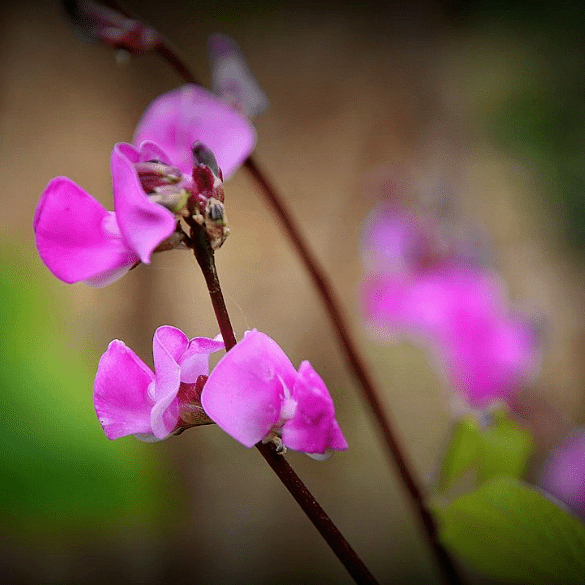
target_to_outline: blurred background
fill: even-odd
[[[363,271],[358,252],[361,223],[374,204],[394,198],[445,209],[450,219],[476,231],[493,265],[506,280],[513,303],[538,320],[543,338],[542,372],[525,394],[544,398],[575,423],[585,423],[585,316],[584,311],[585,191],[584,14],[575,2],[429,2],[370,4],[267,2],[167,2],[151,0],[125,3],[176,44],[204,82],[211,81],[206,59],[206,36],[221,31],[237,39],[272,107],[256,121],[258,140],[255,157],[283,193],[313,248],[331,275],[414,468],[424,484],[434,473],[452,423],[448,392],[424,351],[412,345],[380,346],[364,334],[357,305]],[[214,426],[195,429],[159,444],[143,444],[130,437],[109,443],[93,413],[92,384],[99,357],[113,338],[122,339],[150,364],[152,333],[162,323],[179,327],[191,337],[216,335],[217,329],[201,276],[189,252],[164,253],[109,287],[100,290],[58,282],[37,258],[31,225],[34,209],[45,184],[56,175],[67,175],[111,209],[109,158],[114,142],[130,141],[141,112],[154,97],[183,83],[155,54],[136,58],[121,67],[108,47],[80,42],[69,25],[58,2],[24,1],[4,9],[0,24],[0,287],[1,291],[0,374],[0,580],[5,583],[350,583],[350,578],[255,450],[248,451]],[[240,170],[226,186],[226,206],[232,234],[217,255],[218,269],[237,334],[254,327],[276,338],[295,364],[309,358],[329,386],[350,450],[321,463],[291,452],[289,461],[381,583],[438,583],[403,488],[383,452],[366,405],[351,378],[314,290],[246,173]]]

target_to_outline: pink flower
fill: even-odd
[[[162,440],[180,426],[182,420],[192,423],[194,418],[202,422],[208,421],[197,402],[201,382],[200,377],[208,374],[209,355],[224,348],[223,342],[216,339],[200,338],[188,339],[183,332],[173,327],[164,326],[157,329],[153,339],[154,374],[135,353],[119,340],[113,340],[100,360],[94,386],[94,404],[97,416],[108,439],[114,439],[132,434],[143,440]]]
[[[68,283],[83,282],[91,286],[104,286],[118,279],[139,261],[149,263],[154,250],[175,231],[177,221],[172,212],[150,199],[145,192],[143,182],[154,178],[141,178],[139,171],[140,165],[148,167],[147,161],[157,160],[162,164],[153,164],[159,171],[158,180],[163,183],[177,183],[181,181],[181,172],[170,167],[170,158],[153,142],[143,142],[138,149],[129,144],[119,143],[115,145],[111,158],[111,166],[115,213],[107,211],[98,201],[67,177],[58,177],[50,181],[42,194],[34,216],[33,226],[37,248],[43,261],[56,277]]]
[[[541,472],[539,484],[551,494],[565,504],[585,520],[585,428],[580,428],[574,432],[553,452],[545,463]]]
[[[335,418],[333,402],[323,381],[307,361],[302,362],[297,372],[281,348],[268,336],[255,330],[246,333],[243,339],[222,358],[210,375],[203,389],[201,403],[207,415],[227,433],[247,447],[270,437],[272,433],[281,434],[284,446],[297,451],[322,454],[329,449],[346,451],[347,443]]]
[[[148,107],[141,118],[134,135],[134,144],[139,144],[145,140],[151,140],[160,145],[184,174],[190,174],[193,168],[192,147],[194,143],[201,142],[214,153],[218,164],[226,179],[237,169],[253,150],[255,143],[255,130],[248,120],[212,93],[197,85],[188,84],[157,97]]]
[[[363,313],[371,332],[387,342],[403,335],[429,348],[443,368],[450,384],[474,407],[485,407],[499,399],[507,402],[536,369],[538,352],[538,340],[534,327],[508,310],[508,302],[503,285],[495,275],[465,259],[446,255],[444,251],[434,252],[430,246],[437,239],[423,230],[421,221],[416,221],[407,213],[386,209],[370,221],[364,240],[367,263],[377,270],[366,277],[362,290]],[[376,251],[376,240],[381,244]]]
[[[278,433],[285,447],[311,454],[322,454],[329,450],[347,450],[347,444],[335,418],[334,405],[325,384],[307,361],[302,362],[298,373],[283,351],[271,338],[255,330],[246,333],[243,339],[222,358],[207,379],[209,354],[224,348],[223,342],[217,339],[197,338],[190,340],[178,329],[168,326],[158,328],[153,339],[154,374],[135,353],[122,342],[114,339],[100,360],[94,386],[94,404],[97,415],[107,437],[113,439],[132,434],[143,440],[160,440],[177,430],[213,421],[247,448]]]

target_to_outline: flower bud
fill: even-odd
[[[195,165],[203,164],[210,168],[214,175],[223,181],[223,175],[219,167],[214,154],[211,150],[201,142],[198,141],[193,144],[192,149],[193,157]]]
[[[229,229],[226,225],[227,221],[224,204],[220,201],[214,198],[210,198],[207,202],[204,213],[204,224],[208,239],[213,250],[220,248],[229,234]]]

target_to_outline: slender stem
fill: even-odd
[[[377,584],[376,580],[295,472],[283,455],[277,453],[273,443],[259,443],[255,446],[302,509],[352,577],[357,584]],[[192,229],[190,242],[205,279],[221,333],[228,351],[235,346],[236,340],[224,300],[215,265],[214,254],[206,237],[205,230],[193,220],[186,220]]]

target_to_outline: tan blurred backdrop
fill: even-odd
[[[482,228],[494,249],[495,264],[508,283],[512,298],[540,320],[545,339],[542,374],[534,387],[577,420],[583,420],[583,268],[564,252],[548,209],[530,199],[540,186],[529,165],[506,156],[486,140],[478,123],[482,110],[504,98],[532,53],[524,38],[496,39],[454,28],[442,6],[426,3],[347,8],[334,3],[223,4],[173,3],[155,1],[127,3],[172,40],[206,82],[210,79],[204,52],[207,34],[223,31],[238,40],[272,106],[257,122],[257,159],[284,195],[316,253],[330,273],[410,459],[423,483],[432,475],[452,420],[448,395],[423,351],[406,344],[385,348],[366,338],[359,321],[358,294],[362,270],[358,252],[360,223],[377,201],[399,194],[431,204],[440,202],[438,192],[449,194],[451,216]],[[139,446],[164,471],[169,509],[140,529],[126,527],[126,520],[108,519],[112,526],[106,533],[89,530],[49,534],[27,543],[26,530],[4,529],[1,567],[7,582],[80,583],[350,583],[349,577],[256,452],[246,450],[215,427],[195,429],[157,445]],[[314,290],[247,174],[240,170],[226,186],[226,206],[232,234],[217,255],[221,282],[238,336],[253,326],[277,339],[295,363],[309,358],[330,387],[350,449],[321,464],[293,452],[289,460],[381,583],[434,583],[433,566],[394,470],[387,462],[367,408],[351,378]],[[33,249],[32,215],[40,193],[52,177],[66,174],[111,209],[109,157],[114,142],[129,141],[143,109],[156,95],[182,84],[176,74],[153,54],[137,58],[120,67],[108,47],[82,43],[69,28],[58,3],[25,1],[3,11],[0,29],[0,220],[2,241]],[[164,253],[108,288],[98,290],[57,282],[37,259],[31,270],[47,281],[47,292],[69,307],[64,323],[70,345],[96,361],[111,339],[121,338],[150,364],[153,329],[164,323],[180,327],[191,337],[218,333],[203,281],[189,252]],[[390,192],[381,178],[389,176],[404,189]],[[91,411],[91,386],[79,390]],[[106,442],[97,423],[86,432]],[[51,344],[50,335],[33,343]]]

